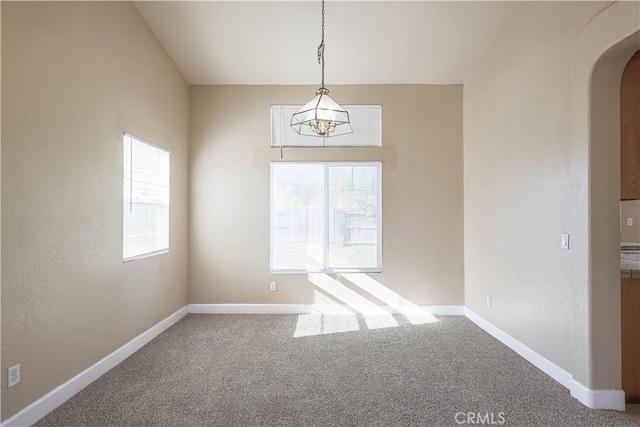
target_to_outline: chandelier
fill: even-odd
[[[349,118],[349,113],[339,104],[329,96],[329,91],[325,86],[325,62],[324,58],[325,44],[325,1],[322,0],[322,13],[321,42],[317,50],[318,62],[321,66],[321,87],[317,89],[315,97],[300,108],[297,112],[293,114],[290,125],[298,134],[303,135],[325,137],[337,136],[353,132]]]

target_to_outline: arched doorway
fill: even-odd
[[[572,88],[572,174],[573,178],[572,211],[572,228],[576,237],[571,257],[574,300],[572,356],[575,387],[572,387],[572,395],[590,407],[624,410],[624,394],[621,389],[620,267],[619,262],[620,239],[619,220],[620,187],[619,114],[619,82],[624,66],[633,53],[640,48],[640,9],[638,3],[618,2],[608,7],[582,30],[573,48],[571,80]]]
[[[621,377],[621,324],[619,319],[621,314],[620,277],[620,212],[621,186],[620,182],[621,166],[620,137],[621,133],[620,94],[620,82],[623,71],[630,57],[640,48],[635,35],[626,38],[610,48],[597,62],[593,71],[591,83],[591,169],[592,225],[591,229],[592,245],[592,315],[594,342],[592,353],[594,360],[593,380],[597,388],[608,386],[612,388],[622,388],[622,383],[616,379]],[[598,360],[610,359],[607,365],[598,366]]]

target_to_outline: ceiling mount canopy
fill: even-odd
[[[291,126],[298,134],[311,136],[328,137],[346,134],[353,132],[349,118],[349,113],[329,95],[329,91],[325,86],[325,62],[324,57],[325,43],[324,39],[325,33],[325,1],[322,0],[322,19],[321,42],[317,50],[318,62],[321,66],[321,86],[316,92],[316,96],[297,111],[292,117]]]

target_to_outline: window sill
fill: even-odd
[[[169,248],[165,249],[164,249],[147,253],[134,256],[122,259],[124,263],[137,260],[151,257],[169,252]]]

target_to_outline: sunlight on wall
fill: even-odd
[[[398,312],[406,317],[409,322],[413,325],[437,322],[437,319],[432,315],[377,281],[365,274],[347,274],[340,275],[347,280],[378,299],[389,305],[393,310]]]
[[[391,327],[398,327],[397,321],[393,318],[392,314],[372,302],[363,296],[326,274],[322,273],[314,273],[308,275],[309,279],[314,285],[328,294],[336,298],[363,315],[366,324],[369,329],[375,329]]]
[[[356,314],[356,311],[351,307],[347,305],[341,304],[337,301],[335,299],[331,298],[320,290],[314,289],[313,292],[313,298],[314,304],[312,309],[320,314]]]
[[[365,274],[357,273],[342,274],[337,276],[340,280],[323,273],[313,273],[308,275],[309,281],[315,285],[314,294],[314,314],[299,315],[294,337],[302,337],[360,330],[359,315],[363,320],[368,330],[397,327],[400,325],[394,314],[402,315],[411,325],[418,325],[432,323],[438,321],[434,316]],[[372,297],[387,305],[379,305],[370,299]],[[348,284],[342,283],[343,278]]]

